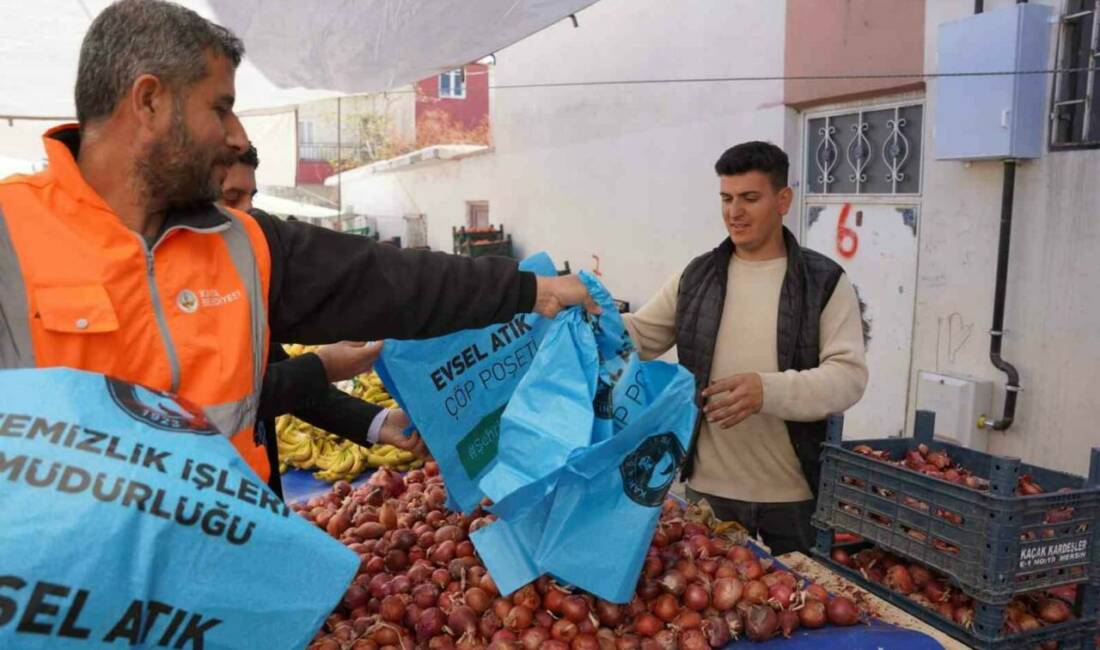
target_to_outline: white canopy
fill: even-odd
[[[258,192],[253,198],[253,207],[260,209],[271,214],[282,216],[294,216],[300,219],[308,219],[331,218],[340,215],[337,210],[300,202]]]
[[[185,0],[181,3],[234,31],[246,43],[246,57],[237,74],[238,110],[285,106],[337,95],[378,91],[398,87],[478,59],[503,48],[591,4],[597,0],[482,0],[460,3],[461,10],[450,0]],[[0,117],[46,117],[69,118],[74,115],[73,93],[80,43],[93,17],[109,4],[108,0],[0,0]]]

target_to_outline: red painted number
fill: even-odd
[[[848,228],[846,224],[852,205],[847,203],[843,205],[838,221],[837,228],[836,248],[839,255],[845,258],[851,258],[856,254],[859,244],[859,240],[858,235],[855,230]]]

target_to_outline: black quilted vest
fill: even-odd
[[[822,254],[801,247],[790,231],[783,229],[788,261],[780,296],[777,330],[778,367],[780,371],[810,369],[819,366],[819,336],[820,316],[844,271],[840,266]],[[696,404],[702,408],[701,391],[709,384],[715,344],[726,296],[729,265],[735,247],[728,237],[719,247],[692,260],[681,276],[676,307],[676,344],[680,363],[690,370],[695,378]],[[810,487],[816,496],[820,471],[820,450],[825,437],[825,420],[813,422],[785,422],[791,442]],[[697,420],[682,475],[685,481],[693,472],[701,418]],[[751,304],[736,309],[753,309]]]

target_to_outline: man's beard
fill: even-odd
[[[184,122],[182,102],[177,102],[174,108],[170,131],[163,137],[151,143],[137,163],[137,173],[153,205],[161,205],[168,209],[183,209],[211,203],[217,200],[221,193],[220,183],[212,177],[215,163],[232,164],[237,157],[229,147],[205,148],[196,145]]]

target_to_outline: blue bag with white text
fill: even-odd
[[[560,314],[547,332],[530,370],[517,387],[500,421],[500,458],[479,484],[496,502],[492,509],[499,520],[473,534],[474,543],[501,592],[508,593],[546,572],[616,603],[629,601],[665,495],[683,461],[696,415],[693,377],[684,367],[659,361],[640,361],[609,293],[594,277],[582,271],[581,277],[604,312],[597,318],[575,307]],[[601,572],[591,572],[591,566],[601,566]]]
[[[485,496],[477,482],[495,465],[497,459],[501,416],[516,386],[528,372],[550,321],[536,314],[523,314],[506,323],[425,340],[386,340],[376,368],[389,391],[406,411],[438,463],[447,488],[449,507],[467,512],[472,511]],[[545,276],[557,275],[553,263],[543,252],[524,260],[519,269]]]
[[[91,373],[65,369],[0,371],[0,648],[172,647],[177,648],[304,648],[341,597],[359,567],[358,556],[286,507],[244,462],[226,436],[214,429],[199,412],[171,395]]]

